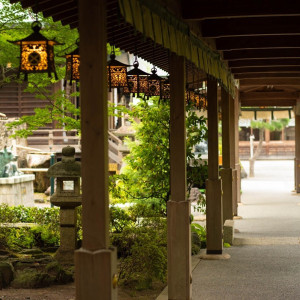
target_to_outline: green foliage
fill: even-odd
[[[26,207],[21,205],[19,206],[9,206],[6,204],[0,204],[0,223],[32,223],[45,224],[50,225],[59,223],[59,208],[48,208]]]
[[[224,243],[223,247],[224,245],[224,248],[230,248],[232,246],[228,243]]]
[[[277,120],[272,120],[269,122],[258,120],[252,120],[251,123],[251,127],[255,129],[267,129],[271,131],[281,130],[287,126],[289,122],[289,120],[288,118],[285,118]]]
[[[30,230],[30,228],[1,228],[1,235],[6,238],[5,239],[5,243],[4,245],[8,247],[10,249],[16,251],[18,251],[24,248],[31,248],[34,244],[34,236]]]
[[[129,225],[133,224],[132,219],[128,213],[123,209],[113,205],[110,208],[110,228],[111,232],[116,233],[120,233],[123,231],[126,226],[131,226]]]
[[[153,281],[158,280],[164,282],[166,281],[167,261],[166,228],[166,220],[159,218],[145,218],[140,224],[132,227],[126,227],[123,231],[119,239],[123,243],[122,247],[128,249],[126,257],[121,258],[120,263],[120,269],[119,278],[120,284],[126,285],[139,290],[151,288]]]
[[[191,229],[192,233],[196,233],[200,238],[201,242],[201,248],[206,248],[206,228],[197,223],[192,223],[191,225]]]
[[[199,200],[198,198],[197,203],[194,207],[194,212],[199,212],[203,214],[206,214],[206,195],[205,193],[201,193],[199,196]]]
[[[44,108],[35,108],[35,115],[27,115],[23,116],[19,119],[13,122],[11,122],[6,126],[10,129],[16,128],[15,133],[11,137],[21,137],[25,138],[34,133],[32,132],[56,120],[56,126],[60,128],[64,127],[65,130],[71,130],[76,129],[80,135],[80,119],[75,117],[80,115],[80,110],[70,101],[66,95],[66,91],[58,91],[54,94],[50,94],[44,88],[36,87],[31,89],[35,90],[34,94],[35,93],[39,92],[42,94],[37,94],[37,97],[48,102],[48,105]],[[26,124],[26,129],[18,129],[22,124]]]
[[[34,246],[38,247],[57,246],[59,243],[59,208],[44,208],[40,209],[35,207],[13,206],[13,207],[3,204],[0,207],[0,223],[35,223],[40,225],[32,227],[23,227],[19,228],[15,227],[0,227],[0,244],[5,247],[7,247],[12,250],[18,251],[24,248],[31,248]]]
[[[123,202],[134,201],[157,201],[164,210],[169,199],[170,193],[169,175],[170,175],[169,149],[170,119],[170,109],[169,102],[161,102],[156,98],[152,98],[151,101],[142,101],[128,109],[121,107],[110,107],[111,114],[117,109],[119,114],[123,113],[127,114],[136,132],[136,141],[133,142],[127,141],[131,152],[125,157],[126,167],[122,169],[122,174],[110,178],[110,191],[113,198]],[[187,106],[187,119],[186,123],[187,133],[187,162],[189,163],[193,161],[194,165],[198,165],[198,161],[195,157],[193,150],[194,146],[204,140],[207,136],[206,119],[202,117],[197,117],[196,113]],[[191,188],[195,183],[203,181],[199,172],[190,172],[190,168],[188,168],[188,187]]]

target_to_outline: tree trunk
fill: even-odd
[[[263,137],[264,130],[265,129],[261,128],[259,130],[259,143],[252,158],[249,159],[249,177],[254,177],[254,166],[256,158],[258,157],[262,149]]]

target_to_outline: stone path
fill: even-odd
[[[242,203],[239,207],[239,214],[243,219],[235,221],[235,228],[239,230],[235,237],[235,246],[224,250],[231,255],[231,259],[224,261],[207,261],[201,260],[193,272],[193,299],[231,299],[300,299],[300,287],[299,283],[300,273],[300,197],[293,192],[293,175],[294,170],[293,161],[257,161],[255,165],[256,177],[242,180]],[[244,162],[245,168],[248,172],[248,165]]]

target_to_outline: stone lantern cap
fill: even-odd
[[[81,175],[81,163],[76,161],[74,156],[75,154],[75,148],[70,146],[69,146],[62,148],[62,161],[56,163],[49,168],[47,174],[50,177],[80,177]]]

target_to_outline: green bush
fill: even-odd
[[[192,233],[193,233],[197,234],[201,241],[201,248],[206,248],[206,228],[197,223],[192,223],[191,225],[191,229]]]
[[[0,227],[0,246],[8,248],[15,251],[19,251],[23,249],[29,249],[33,247],[40,247],[57,246],[59,243],[59,208],[42,208],[18,206],[9,206],[3,203],[0,207],[0,223],[35,223],[39,225],[32,227]]]
[[[167,263],[167,236],[166,219],[158,218],[146,218],[138,224],[132,227],[125,227],[118,240],[122,242],[123,249],[126,249],[126,255],[120,261],[120,269],[119,278],[120,284],[126,285],[136,289],[144,289],[151,288],[153,281],[158,280],[164,282],[166,281]]]

